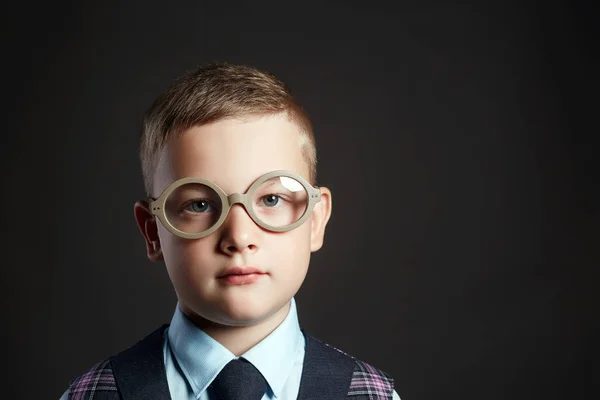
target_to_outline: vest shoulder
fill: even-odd
[[[379,369],[367,363],[357,359],[355,359],[355,367],[349,388],[348,397],[357,396],[355,397],[365,396],[369,399],[392,399],[394,388],[394,381],[391,376]]]
[[[72,380],[69,389],[69,399],[74,398],[81,399],[96,398],[94,399],[103,398],[109,399],[112,398],[118,399],[118,391],[114,375],[110,361],[110,358],[97,363],[86,372]]]
[[[144,344],[156,345],[162,336],[162,334],[168,325],[163,325],[140,340],[135,344],[113,356],[99,362],[94,365],[86,372],[73,379],[69,387],[69,399],[116,399],[120,399],[120,395],[115,377],[115,372],[113,368],[113,362],[116,358],[141,348]]]
[[[372,365],[357,358],[332,345],[310,336],[311,340],[337,354],[353,364],[353,370],[348,393],[348,397],[371,399],[392,399],[394,388],[394,380],[390,375]]]

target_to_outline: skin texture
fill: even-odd
[[[321,201],[316,205],[310,218],[301,226],[291,231],[280,233],[270,232],[256,225],[240,204],[234,205],[222,226],[208,237],[192,240],[180,238],[172,234],[149,212],[147,202],[137,201],[134,207],[135,217],[146,244],[147,254],[151,261],[164,261],[182,311],[201,329],[239,356],[270,334],[288,315],[290,300],[298,291],[306,276],[311,253],[320,249],[323,243],[324,232],[331,213],[331,193],[327,188],[321,187]],[[154,197],[158,197],[169,184],[184,177],[199,177],[213,181],[227,193],[244,193],[259,176],[275,170],[289,170],[309,179],[309,166],[301,153],[299,128],[283,114],[236,119],[226,119],[188,129],[161,152],[154,178]],[[241,285],[227,285],[217,278],[225,269],[233,266],[257,268],[266,273],[253,283]]]

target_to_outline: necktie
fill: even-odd
[[[219,400],[260,400],[263,396],[267,387],[267,382],[259,371],[248,361],[241,359],[237,359],[229,362],[223,369],[215,379],[211,385]]]

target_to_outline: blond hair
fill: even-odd
[[[185,74],[157,98],[145,114],[141,134],[140,153],[145,189],[150,197],[153,187],[153,179],[160,153],[169,142],[191,127],[203,125],[225,118],[276,114],[285,112],[290,120],[301,129],[300,148],[305,159],[309,165],[309,181],[314,185],[316,180],[316,148],[312,125],[307,115],[293,97],[290,90],[282,82],[272,75],[251,67],[224,63],[214,63]]]

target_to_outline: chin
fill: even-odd
[[[223,324],[233,326],[247,326],[259,323],[267,319],[277,313],[282,308],[274,304],[268,304],[267,299],[253,299],[241,298],[231,299],[231,298],[224,301],[220,307]]]

